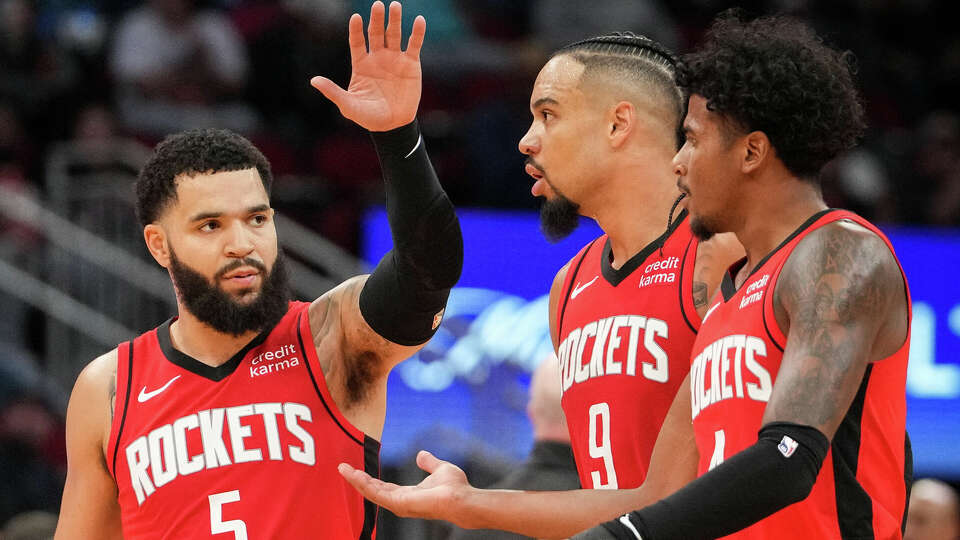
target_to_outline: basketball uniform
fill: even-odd
[[[684,211],[664,234],[630,259],[619,270],[611,267],[612,256],[609,238],[604,234],[582,249],[571,262],[563,286],[557,314],[562,400],[581,484],[584,488],[631,489],[642,484],[660,428],[680,384],[688,372],[690,351],[700,322],[692,298],[694,265],[698,245],[690,230],[689,222]]]
[[[727,538],[746,539],[900,539],[906,500],[905,472],[912,471],[905,431],[905,385],[909,343],[909,333],[905,344],[891,356],[868,366],[857,395],[837,431],[810,496]],[[811,217],[755,268],[738,291],[732,279],[742,260],[724,277],[720,294],[706,314],[694,346],[691,367],[691,399],[694,428],[700,456],[698,471],[700,475],[756,442],[766,404],[776,383],[786,341],[774,315],[773,296],[779,274],[798,243],[812,231],[839,220],[850,220],[874,232],[892,248],[885,236],[863,218],[844,210],[826,210]]]
[[[126,539],[190,539],[253,540],[307,538],[338,540],[374,538],[377,509],[350,486],[336,470],[341,461],[379,477],[379,443],[349,423],[332,400],[318,360],[309,325],[307,303],[291,302],[288,312],[274,328],[264,331],[222,366],[210,367],[172,348],[169,322],[118,347],[116,405],[106,463],[117,484],[123,532]]]

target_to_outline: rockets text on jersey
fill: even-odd
[[[660,426],[689,367],[689,355],[699,320],[692,298],[692,279],[697,247],[684,212],[667,232],[638,253],[619,269],[611,267],[612,256],[608,237],[602,236],[587,246],[571,261],[558,305],[557,322],[559,343],[557,355],[560,366],[561,402],[566,415],[581,485],[588,488],[632,488],[642,484]]]

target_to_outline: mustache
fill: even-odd
[[[260,272],[266,274],[266,267],[262,262],[252,258],[244,258],[242,259],[237,259],[229,263],[215,273],[214,279],[217,280],[221,279],[226,274],[244,266],[248,266],[254,268]]]
[[[530,165],[536,169],[542,174],[545,176],[545,172],[542,166],[535,162],[533,158],[528,156],[525,160],[525,165]]]

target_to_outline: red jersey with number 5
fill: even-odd
[[[287,538],[370,539],[375,535],[376,506],[364,500],[337,472],[337,464],[344,461],[377,477],[379,473],[379,443],[350,424],[341,414],[329,393],[317,358],[308,319],[309,304],[293,301],[285,317],[273,328],[263,332],[227,362],[214,369],[172,348],[169,322],[118,347],[116,405],[106,463],[117,484],[123,532],[126,539],[202,539],[233,540]]]
[[[858,392],[833,439],[810,496],[727,538],[746,539],[900,539],[906,501],[907,478],[913,473],[905,427],[905,387],[910,334],[896,354],[868,365]],[[698,471],[701,475],[756,442],[766,405],[774,389],[787,340],[775,319],[773,299],[778,277],[796,245],[812,231],[839,220],[851,220],[878,235],[894,251],[886,237],[865,219],[844,210],[827,210],[814,215],[759,264],[737,291],[731,271],[725,276],[719,296],[707,312],[695,344],[690,372],[693,422],[700,459]],[[780,451],[789,458],[794,441],[782,441]]]
[[[562,400],[581,484],[584,488],[624,489],[638,487],[645,478],[654,444],[666,414],[689,367],[689,356],[699,323],[692,296],[694,264],[698,245],[691,232],[685,211],[663,235],[634,256],[619,269],[613,269],[610,242],[605,234],[581,250],[569,266],[558,305],[557,319]]]

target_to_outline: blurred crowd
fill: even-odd
[[[132,141],[148,149],[167,134],[192,127],[223,126],[247,135],[270,159],[275,173],[274,206],[348,249],[357,252],[360,218],[365,208],[382,198],[378,163],[367,134],[347,121],[307,81],[320,73],[345,86],[350,72],[346,38],[347,18],[354,11],[367,15],[370,0],[0,0],[0,186],[46,198],[52,197],[51,170],[58,166],[51,150],[66,143],[84,158],[77,161],[84,170],[111,171],[130,166],[115,155]],[[696,44],[708,22],[730,3],[718,0],[591,0],[406,0],[407,25],[415,12],[426,15],[428,26],[423,58],[424,86],[419,119],[438,173],[456,205],[504,208],[535,208],[517,145],[529,122],[528,99],[533,80],[549,52],[566,43],[613,30],[628,30],[647,35],[682,53]],[[854,51],[870,128],[861,146],[827,166],[823,187],[829,205],[850,208],[877,222],[960,226],[960,34],[954,31],[960,4],[943,0],[748,0],[737,3],[749,14],[788,12],[807,19],[836,46]],[[6,317],[0,326],[1,371],[15,374],[0,377],[0,526],[26,510],[57,510],[64,469],[62,399],[44,390],[32,367],[16,365],[32,355],[14,340],[35,323],[26,311],[21,320]],[[38,241],[36,231],[0,216],[0,253],[23,250]],[[50,516],[28,515],[22,520],[35,527]]]

